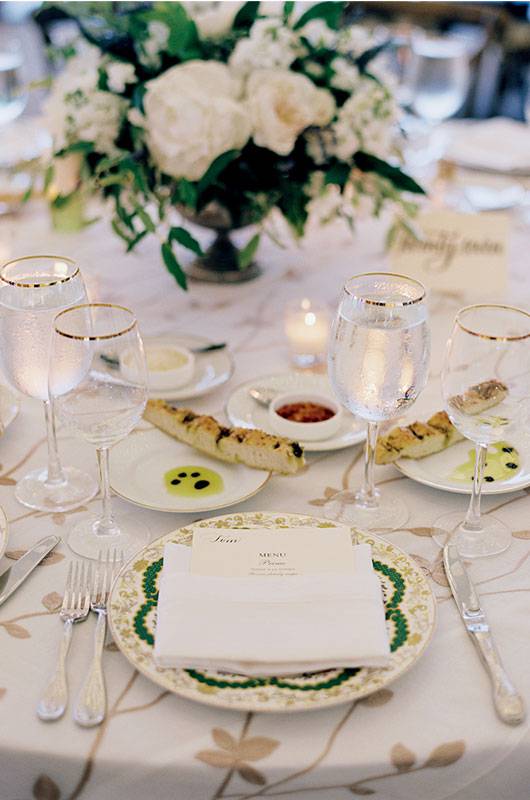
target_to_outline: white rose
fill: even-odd
[[[123,92],[127,84],[134,83],[137,81],[134,67],[132,64],[115,61],[107,63],[106,67],[107,83],[110,90],[117,93]]]
[[[216,95],[221,95],[231,97],[237,99],[241,93],[241,80],[233,75],[225,64],[212,60],[190,60],[169,70],[167,74],[173,72],[178,69],[179,82],[188,78],[199,86],[201,91],[207,92]]]
[[[329,123],[334,115],[335,105],[332,95],[326,90],[317,88],[308,77],[290,71],[277,69],[278,70],[260,70],[252,73],[247,86],[248,103],[252,124],[254,142],[259,146],[265,147],[281,155],[286,155],[291,152],[297,138],[303,130],[312,125],[323,126]]]
[[[184,178],[195,181],[201,178],[215,158],[228,150],[243,148],[250,135],[250,123],[245,108],[228,94],[223,94],[217,87],[217,93],[213,93],[211,86],[202,87],[198,71],[194,74],[183,64],[174,67],[146,85],[147,90],[144,99],[146,140],[153,159],[163,172],[176,178]],[[231,87],[230,82],[224,82],[222,86]]]
[[[202,0],[202,2],[184,2],[183,4],[188,14],[196,24],[200,37],[207,39],[215,39],[220,38],[227,34],[231,28],[237,13],[242,6],[242,2],[234,2],[227,0],[209,2]]]

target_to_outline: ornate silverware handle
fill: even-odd
[[[68,689],[66,677],[66,659],[70,645],[72,636],[73,624],[72,620],[65,620],[63,624],[63,634],[61,639],[57,661],[55,670],[42,697],[37,706],[37,714],[39,718],[45,721],[55,720],[62,716],[65,710],[68,700]]]
[[[520,724],[525,718],[525,708],[523,699],[511,681],[503,665],[499,654],[492,637],[490,631],[472,631],[472,638],[489,675],[492,685],[494,704],[499,718],[504,722],[511,725]]]
[[[74,713],[74,720],[83,727],[92,727],[100,724],[104,719],[106,712],[106,691],[102,667],[102,657],[106,631],[106,610],[97,610],[98,617],[94,637],[94,653],[87,677],[79,695]]]

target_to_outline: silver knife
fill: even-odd
[[[43,559],[49,553],[53,550],[60,541],[60,537],[54,535],[50,535],[40,540],[29,550],[11,566],[7,567],[0,575],[0,605],[5,602]]]
[[[494,706],[500,719],[507,724],[514,725],[520,724],[525,718],[525,710],[524,701],[507,675],[492,637],[489,624],[482,608],[477,594],[454,542],[450,540],[444,547],[443,554],[444,565],[451,591],[465,626],[476,648],[489,676],[492,686]]]

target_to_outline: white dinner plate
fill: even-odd
[[[19,399],[11,389],[6,386],[0,385],[0,433],[10,425],[16,417],[19,411],[20,406]]]
[[[264,376],[250,380],[238,387],[229,398],[226,409],[227,415],[233,425],[245,428],[258,428],[268,433],[277,434],[270,422],[267,409],[252,399],[248,393],[249,388],[253,387],[273,390],[279,393],[295,392],[322,393],[334,396],[328,378],[324,376],[291,372]],[[358,443],[364,440],[366,433],[364,423],[344,409],[342,425],[334,436],[318,441],[299,441],[306,451],[325,451],[341,449]]]
[[[112,488],[117,495],[141,507],[172,513],[198,513],[227,507],[245,500],[257,493],[269,481],[270,473],[263,470],[255,470],[240,464],[231,464],[213,459],[153,428],[134,432],[111,449],[110,458],[110,478]],[[172,470],[171,479],[180,483],[171,490],[166,484],[166,474]],[[205,470],[212,471],[221,478],[222,485],[215,486],[215,477]],[[184,488],[192,489],[193,497],[179,494]],[[195,488],[195,484],[205,481],[210,485]]]
[[[0,507],[0,559],[2,558],[5,552],[7,546],[8,536],[8,522],[7,517],[2,507]]]
[[[109,622],[115,643],[132,665],[148,678],[168,691],[195,701],[231,710],[265,712],[288,712],[318,709],[358,700],[389,685],[417,663],[431,639],[435,627],[436,603],[428,581],[420,566],[409,556],[390,542],[361,532],[351,532],[357,541],[371,545],[374,569],[380,581],[386,609],[386,621],[391,649],[391,662],[386,668],[337,668],[285,677],[253,678],[210,670],[160,668],[154,661],[153,651],[159,581],[165,544],[171,541],[191,546],[194,527],[230,530],[241,528],[271,528],[280,531],[293,527],[308,526],[320,528],[334,527],[336,523],[314,517],[270,512],[247,512],[210,518],[172,532],[150,543],[125,564],[114,582],[109,601]]]
[[[474,444],[468,440],[464,440],[438,453],[419,459],[412,459],[402,458],[394,463],[398,470],[408,477],[427,486],[454,493],[465,494],[471,494],[473,467],[469,455],[474,452]],[[530,485],[530,444],[521,442],[515,445],[518,452],[519,467],[509,479],[488,481],[484,480],[482,487],[482,494],[487,495],[493,495],[514,492],[525,488]],[[466,483],[452,479],[451,475],[455,469],[468,461],[470,462],[469,479]],[[508,452],[506,458],[508,463],[514,463],[512,458]],[[486,466],[484,476],[488,478],[488,470]],[[511,445],[509,435],[505,441]]]
[[[194,354],[195,358],[195,366],[193,376],[189,383],[183,386],[167,389],[150,389],[149,395],[151,399],[177,400],[200,397],[212,391],[227,382],[233,373],[234,366],[232,357],[227,347],[220,350]],[[211,340],[201,336],[179,334],[154,337],[143,337],[144,345],[160,345],[169,344],[192,349],[206,346],[212,344]]]

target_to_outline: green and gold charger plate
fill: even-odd
[[[116,644],[125,656],[140,672],[165,689],[184,697],[214,706],[248,711],[279,712],[309,710],[348,702],[368,695],[386,686],[398,678],[420,658],[431,638],[435,624],[435,600],[423,572],[407,554],[392,544],[376,536],[352,531],[352,539],[372,545],[373,565],[382,585],[391,650],[391,664],[385,668],[340,668],[294,676],[258,678],[213,671],[161,668],[154,663],[153,654],[158,582],[162,568],[164,545],[170,541],[191,546],[193,533],[191,525],[166,535],[147,546],[122,568],[112,588],[109,605],[109,623]],[[219,516],[194,523],[194,527],[221,529],[251,529],[257,527],[284,529],[303,526],[336,527],[334,522],[309,516],[253,512]]]

